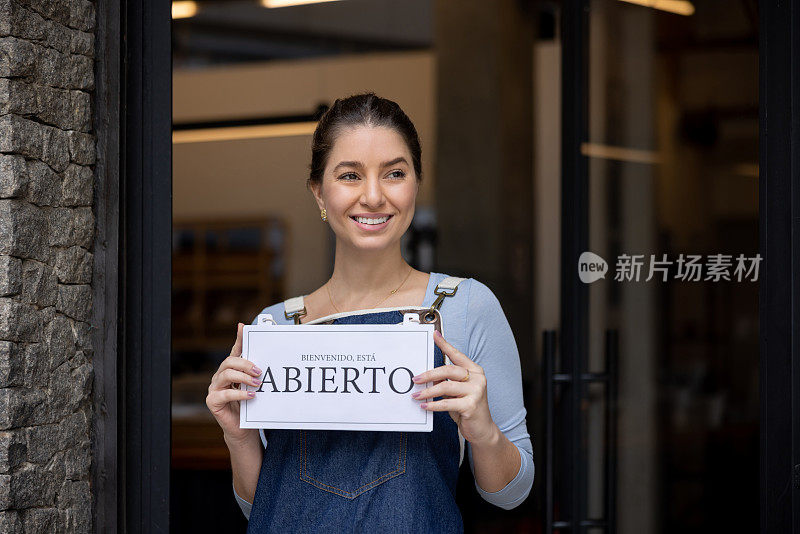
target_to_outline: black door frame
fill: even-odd
[[[172,112],[171,3],[165,0],[140,0],[121,3],[120,221],[120,279],[118,385],[118,525],[128,532],[169,531],[171,280],[171,118]],[[760,158],[759,193],[760,253],[763,258],[759,289],[761,417],[760,502],[762,532],[800,532],[800,283],[800,243],[800,0],[775,1],[759,1],[760,87]],[[582,35],[585,0],[563,0],[563,30],[572,38],[564,45],[562,177],[564,199],[562,263],[574,267],[586,241],[585,199],[586,165],[580,149],[585,117],[585,97],[582,83],[585,48]],[[585,354],[585,287],[575,275],[562,277],[562,333],[564,362],[577,366]]]
[[[119,479],[117,530],[129,532],[168,532],[171,430],[171,335],[172,125],[171,2],[167,0],[128,0],[121,3],[121,78],[120,231],[119,352],[118,367],[119,438],[117,470]]]
[[[773,1],[761,0],[759,4],[759,74],[760,78],[759,127],[759,223],[760,253],[763,259],[759,290],[760,356],[760,510],[761,532],[800,532],[800,400],[800,0]]]
[[[547,436],[548,444],[555,443],[556,436],[566,445],[557,458],[553,445],[548,448],[546,473],[559,478],[557,493],[553,491],[553,480],[548,481],[546,491],[545,530],[548,534],[560,527],[581,534],[592,522],[609,533],[604,521],[592,521],[586,515],[586,470],[582,405],[585,388],[581,377],[585,373],[588,349],[588,286],[580,281],[575,274],[580,254],[588,249],[588,162],[580,147],[587,138],[588,118],[588,0],[563,0],[561,4],[561,89],[562,95],[561,128],[561,266],[560,289],[560,369],[548,364],[550,370],[569,379],[563,383],[561,399],[556,410],[545,415],[549,418],[557,417],[560,425],[550,425],[553,435]],[[556,408],[553,399],[554,377],[545,375],[550,399],[547,403],[550,410]],[[556,499],[560,507],[558,517],[553,516]],[[545,356],[555,361],[555,354]]]

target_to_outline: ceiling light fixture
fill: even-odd
[[[321,3],[326,2],[339,1],[337,0],[261,0],[261,6],[268,8],[276,8],[296,6],[301,5]]]
[[[188,18],[195,16],[198,10],[197,2],[189,0],[181,0],[179,1],[173,1],[171,5],[173,19]]]
[[[581,148],[581,153],[586,156],[595,158],[620,161],[633,163],[654,164],[659,164],[662,160],[657,152],[650,150],[638,149],[591,143],[582,143]]]
[[[694,14],[695,10],[694,6],[691,1],[685,0],[619,0],[627,3],[639,5],[676,14],[687,16]]]
[[[752,178],[759,178],[759,167],[758,163],[743,163],[734,166],[732,171],[736,174],[740,176],[744,176]]]
[[[312,135],[317,125],[316,120],[315,121],[301,122],[224,127],[180,130],[173,131],[172,140],[174,144],[194,143],[252,139]]]

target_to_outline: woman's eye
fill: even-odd
[[[349,181],[351,181],[355,179],[358,179],[358,176],[354,173],[345,173],[339,177],[340,180]]]
[[[401,179],[405,177],[405,172],[398,170],[394,170],[396,171],[392,171],[389,175],[389,177],[397,179]]]

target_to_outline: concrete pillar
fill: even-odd
[[[512,0],[437,0],[435,4],[435,48],[437,56],[437,128],[436,210],[439,231],[437,271],[472,276],[489,286],[497,295],[513,328],[525,371],[532,369],[533,313],[533,122],[532,101],[534,32],[531,15],[522,10],[519,2]]]

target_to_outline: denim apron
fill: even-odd
[[[254,500],[249,519],[248,533],[325,532],[463,533],[463,523],[455,498],[460,452],[458,427],[447,412],[434,412],[433,432],[395,432],[316,430],[265,430],[267,441]],[[331,324],[395,324],[404,321],[401,311],[385,311],[337,317]],[[434,350],[434,366],[445,364],[443,354],[437,345]]]

